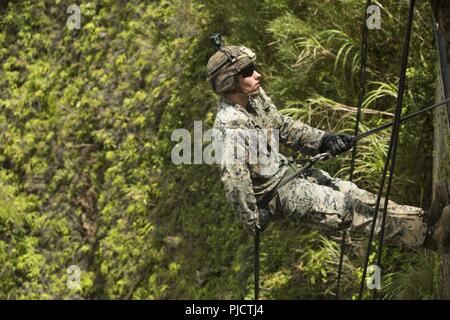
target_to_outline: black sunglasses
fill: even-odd
[[[250,64],[239,72],[240,75],[245,78],[250,77],[252,76],[255,70],[255,68],[254,64]]]

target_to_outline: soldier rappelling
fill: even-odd
[[[299,170],[298,165],[291,162],[275,148],[267,145],[271,158],[270,163],[253,163],[248,159],[253,150],[246,134],[239,135],[241,139],[226,139],[229,132],[250,131],[266,136],[268,132],[277,132],[280,142],[293,149],[307,155],[316,155],[320,153],[328,153],[334,156],[353,148],[353,136],[347,134],[327,132],[281,114],[261,86],[262,75],[256,70],[254,63],[256,59],[255,53],[247,47],[234,45],[223,46],[218,35],[212,37],[218,51],[210,57],[207,66],[207,74],[213,90],[221,97],[214,125],[216,133],[216,143],[220,144],[222,154],[244,154],[244,161],[221,161],[221,175],[227,195],[235,213],[245,228],[251,231],[264,230],[270,220],[287,217],[296,222],[315,225],[330,230],[348,230],[368,235],[373,218],[376,196],[351,182],[331,177],[329,173],[312,167],[285,183],[286,179]],[[430,249],[450,252],[450,201],[448,192],[442,184],[437,191],[437,196],[430,210],[408,205],[401,205],[389,200],[385,225],[385,240],[392,245],[411,247],[425,246]],[[380,231],[382,215],[378,215],[375,227],[376,234]]]

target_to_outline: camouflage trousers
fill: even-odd
[[[279,189],[277,197],[269,203],[269,208],[276,212],[275,216],[280,215],[301,223],[310,224],[330,230],[339,230],[348,229],[353,232],[369,235],[376,201],[376,195],[360,188],[351,182],[333,178],[325,171],[311,168],[306,175],[295,179]],[[427,230],[427,226],[423,221],[424,210],[417,207],[397,204],[389,200],[386,218],[384,240],[391,245],[411,247],[417,247],[423,244]],[[379,233],[381,224],[384,199],[381,200],[379,212],[375,226],[375,234]]]

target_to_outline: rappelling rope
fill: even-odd
[[[366,70],[367,50],[368,34],[368,30],[366,22],[368,15],[368,9],[371,4],[371,0],[367,0],[364,14],[363,25],[363,33],[361,49],[360,81],[359,88],[359,94],[358,98],[357,111],[355,123],[354,136],[358,136],[359,132],[359,127],[361,116],[362,104],[365,94]],[[346,238],[347,230],[343,230],[341,242],[340,247],[340,254],[337,277],[336,288],[336,298],[339,299],[340,297],[340,282],[342,273],[343,261],[345,250]],[[352,156],[350,169],[349,176],[349,181],[353,181],[353,176],[354,170],[357,151],[357,140],[355,140],[352,152]]]
[[[260,253],[259,255],[260,239],[260,230],[256,227],[254,238],[255,242],[254,243],[254,290],[254,300],[259,300],[259,261]]]
[[[385,199],[384,209],[379,237],[379,245],[377,257],[377,266],[380,267],[381,261],[382,243],[384,239],[385,220],[393,176],[394,174],[399,132],[401,120],[402,105],[404,92],[404,88],[406,76],[406,71],[413,17],[415,2],[415,0],[410,0],[407,25],[404,39],[402,56],[396,108],[393,129],[391,135],[390,143],[381,180],[371,227],[362,276],[360,285],[359,298],[361,301],[363,294],[367,271],[375,229],[379,207],[389,164],[391,162],[390,172]],[[375,298],[375,290],[374,292],[373,298]]]

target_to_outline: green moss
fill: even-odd
[[[205,65],[212,52],[208,37],[214,32],[221,31],[228,43],[242,43],[256,51],[267,90],[281,110],[326,130],[350,130],[354,125],[354,113],[332,109],[340,105],[355,106],[358,93],[358,72],[360,27],[353,18],[362,16],[363,4],[358,1],[348,1],[342,4],[287,0],[269,1],[176,0],[172,1],[92,1],[81,6],[81,30],[69,30],[66,26],[68,15],[63,1],[11,1],[0,13],[0,59],[2,63],[0,88],[0,298],[7,299],[182,299],[239,299],[252,297],[253,239],[240,227],[225,198],[217,166],[199,165],[174,166],[170,159],[172,131],[179,128],[193,129],[193,120],[204,120],[204,128],[212,126],[218,102],[205,80]],[[273,224],[261,237],[261,296],[271,299],[334,298],[338,242],[322,238],[315,232],[287,223]],[[389,14],[383,15],[383,28],[370,33],[368,92],[372,93],[365,106],[378,111],[392,112],[394,99],[383,89],[396,87],[401,42],[398,30],[403,30],[403,22],[397,19],[407,8],[396,1],[388,1],[383,5]],[[431,129],[425,118],[412,125],[404,125],[393,199],[414,204],[430,197]],[[423,3],[416,10],[423,18],[415,22],[412,45],[405,112],[413,111],[432,101],[435,53],[428,7]],[[361,186],[374,190],[381,170],[388,131],[361,143],[356,179]],[[354,246],[345,259],[344,296],[349,299],[357,288],[356,268],[360,265],[359,246]],[[81,290],[69,290],[67,268],[76,264],[81,270]],[[322,167],[346,178],[348,158],[326,163]],[[367,114],[362,121],[369,128],[388,121],[389,117]],[[392,262],[392,271],[405,269],[409,255]],[[418,290],[416,298],[429,297],[429,291]]]

